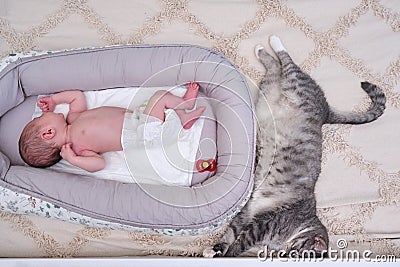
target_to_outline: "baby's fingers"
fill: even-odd
[[[66,149],[64,144],[61,148],[60,155],[61,157],[65,159],[66,153],[65,155],[65,151]]]
[[[75,154],[72,149],[70,143],[66,144],[64,144],[61,148],[60,154],[62,158],[66,159],[66,160],[70,159],[70,158],[75,156]]]
[[[42,105],[44,106],[40,106],[40,109],[44,112],[49,112],[50,110],[49,106],[47,105]]]
[[[38,101],[38,104],[43,103],[43,104],[48,102],[49,97],[43,97],[39,99],[38,99],[37,103]]]
[[[46,104],[43,100],[42,102],[40,98],[37,102],[37,106],[41,107],[40,108],[44,106]]]
[[[50,111],[54,111],[55,107],[55,104],[51,97],[43,97],[37,101],[37,105],[41,108],[42,111],[46,112]]]
[[[62,150],[68,151],[66,150],[71,150],[71,144],[70,143],[66,143],[68,144],[64,144],[62,147]]]

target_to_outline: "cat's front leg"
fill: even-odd
[[[203,257],[213,258],[217,257],[221,257],[224,256],[228,249],[231,243],[232,244],[235,240],[235,235],[233,229],[229,227],[219,243],[213,246],[214,247],[206,248],[203,252]]]
[[[236,257],[243,253],[244,252],[250,249],[259,241],[260,236],[260,231],[256,229],[255,228],[255,224],[251,223],[246,227],[246,229],[242,231],[236,240],[232,243],[231,244],[223,255],[226,257]]]
[[[244,252],[241,247],[241,243],[240,239],[237,239],[236,241],[229,246],[224,255],[226,257],[235,257],[239,256],[242,252]]]
[[[230,245],[225,242],[222,242],[217,244],[212,247],[204,249],[203,253],[203,257],[209,258],[213,258],[220,257],[224,256]]]
[[[214,258],[219,257],[235,257],[240,255],[242,251],[241,248],[240,240],[237,240],[231,244],[225,243],[227,242],[222,242],[215,245],[211,248],[203,250],[203,256],[206,257],[210,257]]]
[[[236,239],[232,239],[236,236],[232,235],[228,235],[230,242],[225,242],[223,241],[215,246],[211,249],[216,253],[211,257],[222,257],[220,256],[229,257],[236,257],[254,246],[257,241],[259,240],[259,236],[255,236],[254,224],[250,222],[245,228],[237,237]],[[232,228],[227,229],[231,230],[233,234]],[[223,237],[226,238],[227,234]],[[204,251],[203,254],[204,256]]]

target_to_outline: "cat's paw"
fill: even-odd
[[[255,50],[254,50],[256,58],[259,59],[260,59],[260,52],[265,49],[264,48],[261,44],[259,44],[255,46]]]
[[[224,256],[224,251],[225,253],[228,248],[228,245],[224,242],[220,243],[219,243],[210,248],[206,248],[203,252],[203,256],[211,258],[220,257]]]
[[[275,52],[286,51],[286,50],[281,41],[280,38],[274,35],[271,35],[269,39],[270,44],[272,48]]]
[[[208,258],[214,258],[216,254],[216,252],[212,249],[214,248],[209,247],[211,248],[208,248],[204,249],[202,255],[203,253],[203,257]]]

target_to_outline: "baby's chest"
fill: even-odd
[[[95,142],[96,138],[90,135],[90,129],[83,127],[71,127],[70,140],[72,144],[72,148],[74,152],[78,155],[79,155],[85,150],[86,150],[93,145],[91,144]]]

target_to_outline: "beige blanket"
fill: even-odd
[[[316,188],[319,215],[329,230],[332,249],[337,249],[337,240],[344,241],[347,248],[373,251],[375,255],[400,255],[400,136],[399,131],[400,109],[400,1],[371,0],[309,1],[283,1],[243,0],[231,1],[167,0],[119,1],[100,0],[96,1],[78,0],[48,1],[38,0],[14,1],[0,0],[0,56],[5,56],[12,52],[35,50],[54,50],[128,43],[170,44],[175,43],[195,44],[211,48],[222,53],[240,67],[253,83],[257,83],[265,71],[253,54],[253,47],[260,42],[268,47],[267,38],[271,33],[280,36],[292,57],[304,70],[312,75],[323,88],[331,105],[342,110],[361,110],[366,108],[369,102],[360,87],[360,81],[367,80],[380,86],[387,95],[387,109],[384,115],[374,123],[356,126],[331,125],[324,127],[325,138],[322,173]],[[55,257],[88,256],[163,255],[200,255],[203,249],[217,242],[223,231],[195,237],[172,237],[139,233],[89,228],[44,218],[8,214],[0,212],[0,257]],[[252,93],[258,100],[258,92],[256,86]]]

